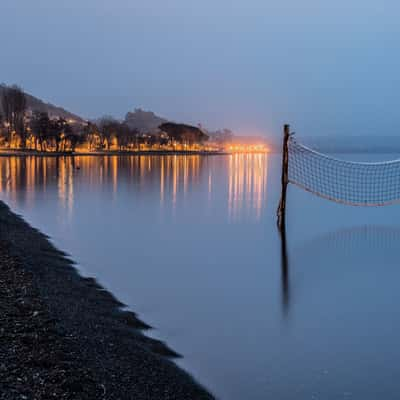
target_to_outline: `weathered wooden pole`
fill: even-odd
[[[284,124],[284,129],[282,155],[282,163],[281,186],[281,196],[279,205],[277,213],[278,215],[278,226],[282,233],[285,228],[286,204],[286,196],[288,181],[288,142],[290,134],[290,127],[288,124]]]

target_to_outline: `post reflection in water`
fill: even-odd
[[[149,193],[156,194],[159,190],[160,208],[169,205],[174,212],[177,206],[189,201],[187,196],[190,192],[197,191],[199,196],[206,196],[205,201],[212,206],[213,196],[227,189],[227,210],[229,222],[237,222],[244,220],[259,221],[265,208],[267,191],[268,158],[267,154],[236,154],[231,156],[209,159],[200,155],[170,156],[100,156],[54,157],[9,157],[0,159],[0,190],[7,193],[13,201],[21,201],[26,204],[33,205],[37,189],[45,192],[50,187],[56,187],[60,207],[65,210],[65,215],[68,219],[73,212],[74,202],[74,185],[80,182],[84,184],[86,190],[109,185],[112,191],[114,201],[117,197],[120,184],[125,188],[129,186],[131,191],[144,194]]]
[[[281,273],[282,295],[282,305],[283,311],[285,315],[288,313],[290,304],[290,296],[289,265],[287,247],[286,230],[286,226],[284,223],[280,232],[281,248]]]

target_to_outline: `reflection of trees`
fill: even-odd
[[[99,156],[59,157],[5,157],[0,159],[0,191],[9,193],[15,200],[18,190],[18,199],[23,201],[32,199],[37,190],[45,191],[49,188],[56,188],[61,203],[70,206],[73,197],[75,178],[84,183],[86,188],[107,184],[111,185],[115,193],[120,184],[142,193],[153,193],[159,191],[161,200],[168,194],[172,201],[176,201],[178,194],[187,192],[191,186],[199,183],[204,165],[204,157],[197,155],[188,155],[182,156],[172,155],[170,156]]]
[[[400,256],[398,252],[398,246],[400,242],[400,228],[394,227],[369,225],[371,226],[354,227],[324,234],[304,243],[295,249],[290,250],[290,240],[286,243],[286,238],[283,234],[282,241],[282,288],[283,308],[287,310],[295,295],[299,295],[309,288],[319,283],[321,278],[326,279],[346,279],[346,275],[349,270],[349,266],[360,269],[360,275],[366,263],[375,263],[381,270],[376,272],[385,274],[385,262],[394,260],[400,264]]]
[[[169,201],[174,207],[180,199],[186,200],[186,195],[193,191],[204,197],[204,202],[219,204],[218,193],[226,194],[228,217],[233,221],[244,219],[259,221],[266,203],[268,155],[264,154],[238,154],[225,157],[209,157],[197,155],[135,155],[56,157],[8,157],[0,158],[0,190],[7,193],[14,199],[23,202],[32,202],[37,192],[55,189],[61,204],[68,210],[72,209],[74,190],[74,185],[79,184],[87,190],[103,186],[107,192],[110,186],[115,195],[121,188],[143,196],[154,197],[159,196],[161,205]]]
[[[0,192],[5,192],[9,194],[13,200],[17,199],[23,202],[30,202],[34,199],[36,191],[40,190],[45,192],[47,187],[51,186],[56,187],[60,200],[66,205],[72,206],[73,186],[74,158],[68,157],[3,157],[0,161]]]
[[[118,184],[131,185],[136,190],[144,192],[153,193],[159,190],[161,199],[164,199],[166,194],[171,194],[171,197],[176,199],[177,194],[188,190],[190,185],[199,183],[204,160],[200,155],[184,156],[170,155],[172,156],[115,156],[93,157],[76,157],[76,162],[81,168],[82,179],[90,185],[95,185],[103,184],[108,182],[113,184],[114,190],[117,189]]]

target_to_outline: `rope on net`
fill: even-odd
[[[337,159],[313,150],[297,142],[291,135],[288,142],[288,181],[307,191],[324,198],[340,203],[358,206],[381,206],[400,202],[400,160],[380,162],[355,162]]]

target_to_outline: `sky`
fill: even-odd
[[[281,125],[288,122],[299,135],[396,135],[400,124],[400,23],[400,3],[395,1],[347,0],[324,1],[320,0],[201,0],[0,0],[0,82],[19,84],[29,93],[88,118],[94,118],[105,114],[123,118],[127,111],[139,107],[176,121],[203,125],[211,129],[228,127],[241,134],[281,135]]]

